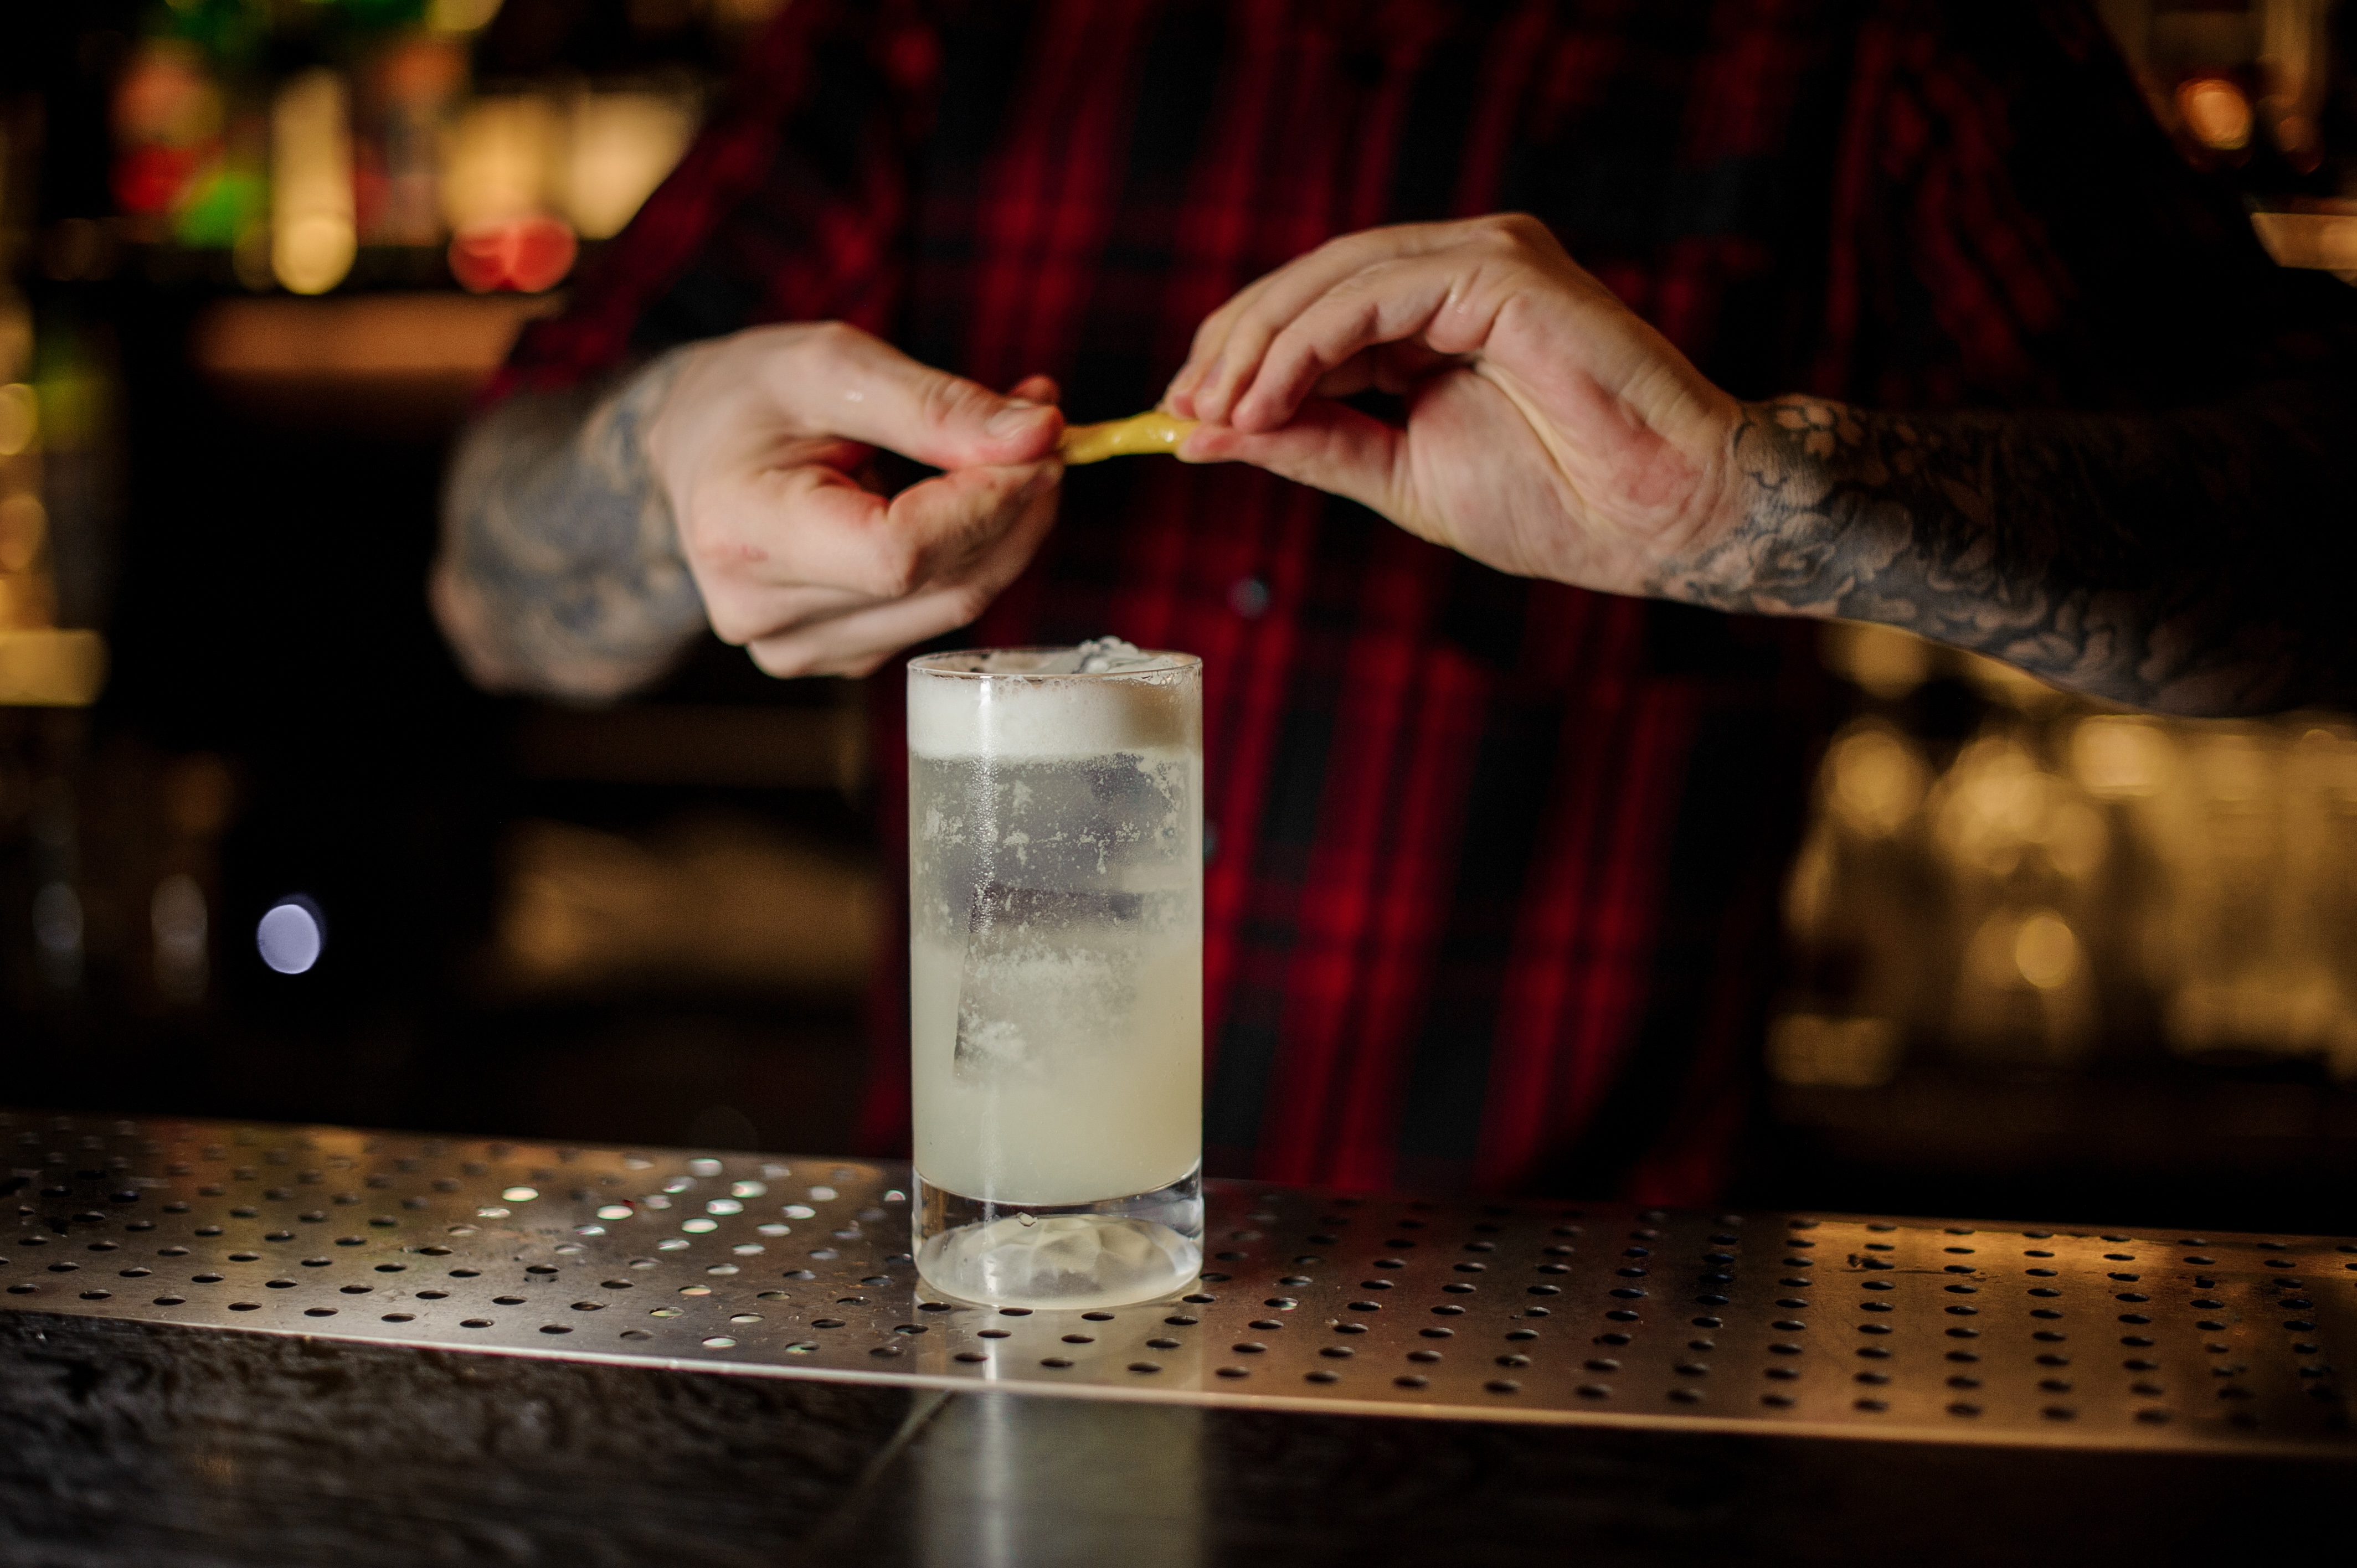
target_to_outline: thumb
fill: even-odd
[[[797,367],[791,395],[800,417],[811,428],[890,450],[940,468],[1025,464],[1049,456],[1062,433],[1062,414],[1041,401],[1002,395],[967,379],[923,364],[865,332],[845,328],[826,333],[811,343],[811,358]]]

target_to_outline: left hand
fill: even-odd
[[[1164,402],[1172,413],[1203,421],[1178,454],[1190,461],[1241,460],[1361,502],[1408,531],[1510,573],[1622,593],[1645,593],[1667,563],[1704,552],[1734,523],[1727,454],[1741,407],[1571,258],[1536,219],[1515,214],[1381,229],[1340,237],[1249,285],[1205,320]],[[1398,428],[1335,401],[1372,387],[1406,399],[1406,424]]]

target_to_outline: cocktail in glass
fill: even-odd
[[[909,664],[912,1052],[918,1271],[948,1295],[995,1304],[1079,1308],[1146,1300],[1183,1288],[1200,1262],[1201,770],[1200,660],[1110,643],[928,655]]]

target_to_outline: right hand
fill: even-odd
[[[715,632],[774,676],[868,673],[897,651],[972,621],[1028,563],[1054,522],[1061,466],[1056,454],[1062,425],[1054,381],[1034,375],[1005,395],[917,362],[856,328],[824,322],[755,328],[692,349],[650,426],[645,446]],[[946,470],[887,499],[857,477],[877,446]]]

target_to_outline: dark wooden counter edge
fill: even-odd
[[[450,1563],[652,1564],[1484,1564],[1859,1562],[1895,1552],[1915,1564],[2071,1558],[2189,1560],[2192,1551],[2322,1539],[2357,1476],[2345,1461],[1908,1444],[1226,1410],[709,1374],[357,1344],[16,1312],[0,1315],[0,1561],[15,1568],[188,1568]]]

